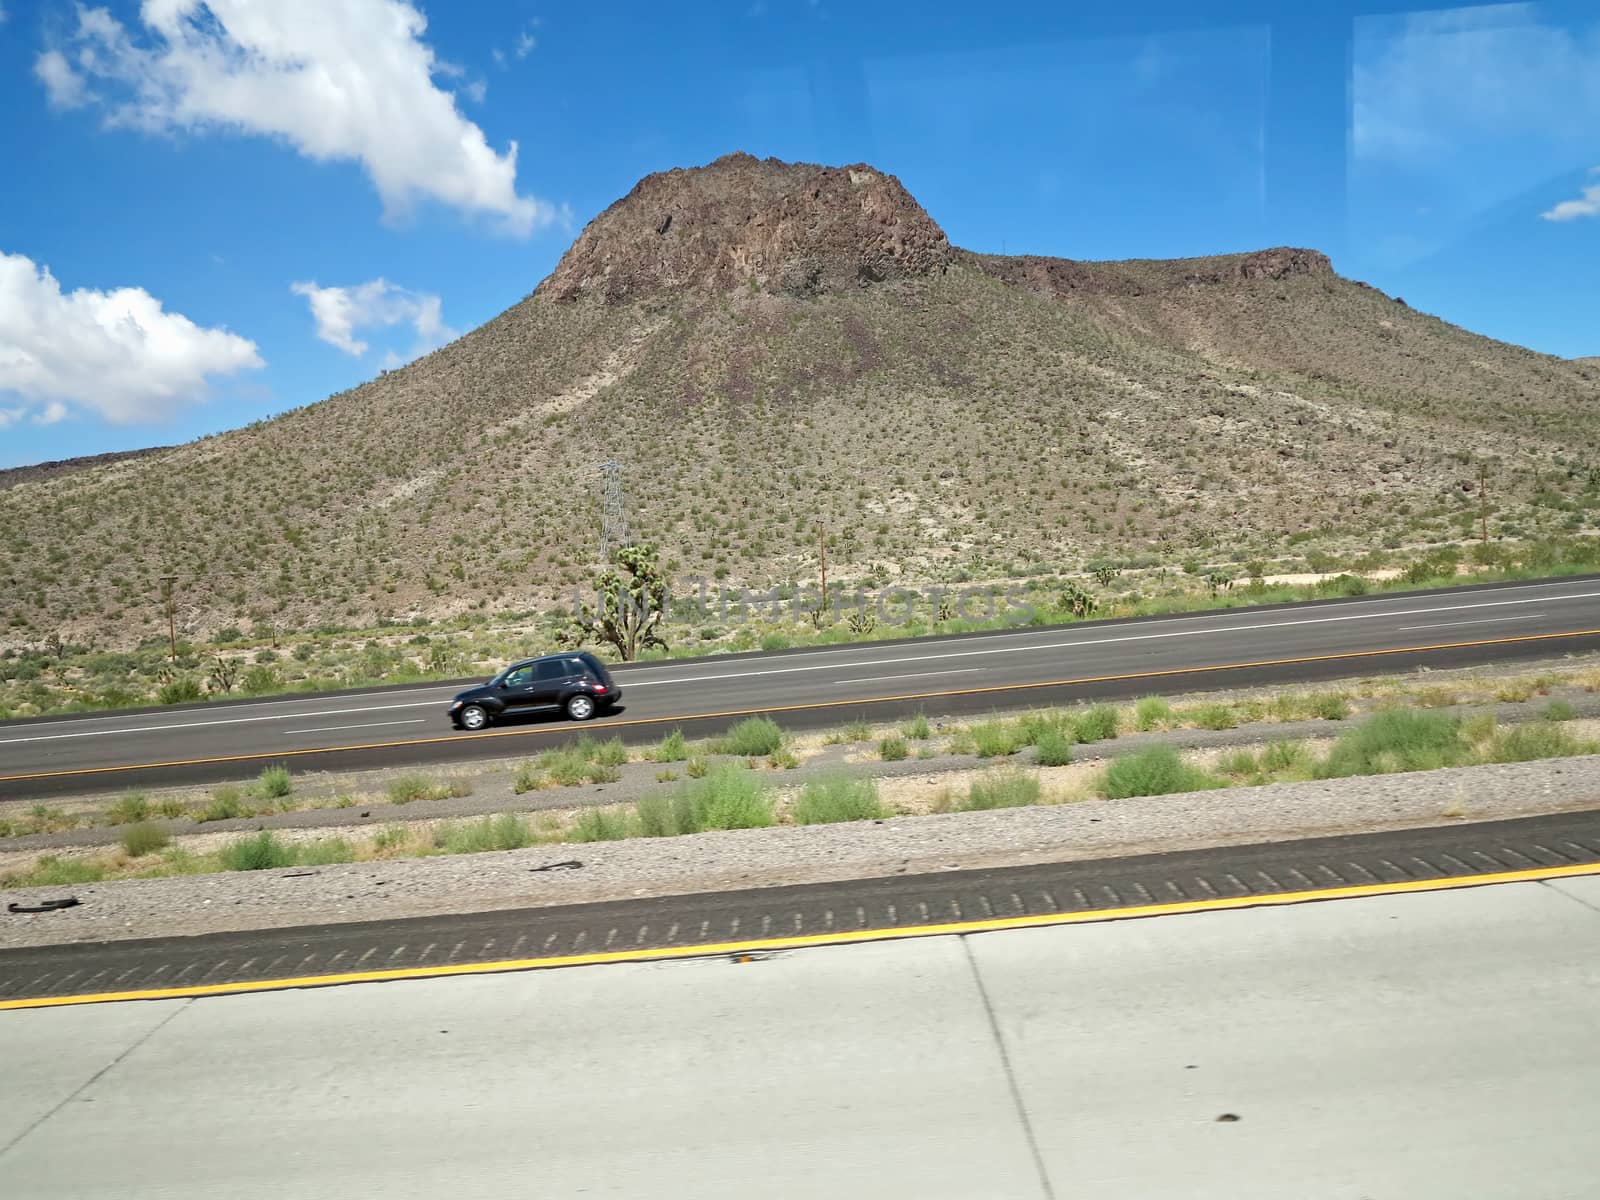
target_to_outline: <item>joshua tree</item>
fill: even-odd
[[[642,650],[654,647],[665,649],[667,644],[658,631],[666,611],[668,587],[661,570],[655,548],[648,545],[626,545],[614,552],[611,565],[596,580],[596,603],[579,605],[566,641],[578,643],[588,640],[602,641],[613,647],[624,661],[634,661]]]

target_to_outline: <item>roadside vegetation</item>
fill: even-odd
[[[102,649],[47,630],[13,641],[0,652],[0,719],[487,676],[509,661],[555,648],[573,627],[567,610],[491,614],[476,610],[448,620],[385,620],[369,627],[324,626],[299,632],[282,628],[260,607],[207,640],[181,640],[173,657],[163,634],[126,649]],[[979,585],[972,573],[930,583],[993,590],[1021,587],[1035,625],[1403,591],[1466,582],[1490,582],[1600,570],[1600,536],[1574,534],[1517,540],[1509,529],[1494,542],[1445,541],[1426,546],[1333,555],[1304,540],[1278,557],[1209,562],[1201,555],[1179,563],[1152,557],[1101,561],[1086,571],[1053,570],[1042,563],[1019,564]],[[977,631],[1017,624],[1015,616],[964,617],[954,612],[927,613],[905,625],[844,620],[816,625],[797,619],[772,620],[770,609],[754,606],[743,623],[713,620],[665,625],[672,647],[641,650],[639,658],[691,658],[720,653]],[[1573,492],[1566,501],[1573,513],[1600,512],[1599,471],[1594,490]],[[884,582],[866,577],[839,581],[840,595]],[[1300,573],[1321,574],[1314,583],[1268,583],[1270,577]],[[740,592],[711,601],[741,607]],[[601,657],[616,658],[614,649],[592,641]]]
[[[155,819],[165,811],[138,792],[122,797],[105,815],[119,818],[119,848],[113,851],[41,854],[28,866],[0,875],[0,887],[65,886],[105,879],[311,866],[371,859],[485,852],[545,844],[670,837],[724,830],[882,820],[908,812],[883,801],[879,781],[861,767],[835,769],[796,788],[782,788],[759,753],[782,749],[787,737],[776,725],[750,723],[720,740],[724,758],[710,763],[672,734],[648,754],[700,767],[628,804],[593,805],[566,812],[512,813],[393,826],[360,836],[314,837],[258,830],[201,854],[181,844]],[[1092,799],[1128,800],[1176,793],[1598,754],[1600,741],[1574,732],[1571,704],[1554,701],[1533,719],[1501,727],[1490,713],[1462,715],[1436,707],[1389,705],[1354,721],[1331,722],[1328,738],[1270,739],[1264,745],[1209,752],[1153,744],[1113,757],[1102,766],[1069,766],[1074,742],[1111,739],[1142,724],[1176,727],[1186,719],[1185,707],[1149,698],[1126,708],[1102,705],[1078,711],[1044,711],[988,721],[947,735],[953,745],[966,738],[983,764],[963,788],[941,787],[921,812],[973,812]],[[570,770],[576,779],[616,770],[627,754],[621,743],[586,740],[518,769],[533,773],[540,788]],[[460,783],[407,774],[392,782],[387,795],[396,804],[466,794]],[[1325,695],[1316,692],[1292,704],[1290,696],[1241,702],[1298,716],[1325,709]],[[292,789],[292,779],[270,767],[251,790],[252,803],[270,803],[277,788]],[[218,788],[211,808],[240,812],[246,803],[241,789]],[[1220,727],[1208,702],[1186,716],[1204,729]],[[65,827],[41,805],[28,814],[36,828]],[[1052,769],[1089,772],[1069,787],[1055,786]]]
[[[768,718],[749,718],[719,737],[691,740],[676,728],[652,746],[627,746],[619,739],[582,734],[572,743],[515,764],[508,778],[513,795],[616,782],[630,763],[657,764],[652,776],[658,784],[705,778],[722,761],[779,773],[800,766],[833,747],[842,749],[854,762],[890,764],[969,755],[987,762],[1025,761],[1043,768],[1072,764],[1076,748],[1133,734],[1188,730],[1228,731],[1261,726],[1269,739],[1273,723],[1312,722],[1336,733],[1340,724],[1398,707],[1437,713],[1473,704],[1536,702],[1556,689],[1600,693],[1600,668],[1582,664],[1524,674],[1382,676],[1321,688],[1183,702],[1152,695],[1131,702],[993,715],[970,722],[935,723],[925,714],[878,726],[860,719],[824,732],[794,736]],[[100,809],[35,804],[0,815],[0,839],[89,827],[123,826],[148,822],[192,822],[199,825],[305,810],[435,802],[472,795],[475,783],[466,775],[406,771],[366,793],[306,793],[284,765],[273,765],[247,783],[218,785],[201,794],[159,796],[131,791]],[[1555,696],[1537,710],[1548,725],[1571,721],[1576,714],[1571,700]]]

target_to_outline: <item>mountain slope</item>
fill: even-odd
[[[1335,273],[1324,256],[1296,248],[1169,262],[1087,263],[958,251],[894,178],[867,167],[825,168],[735,157],[650,178],[594,220],[536,292],[489,323],[403,369],[273,420],[195,443],[0,490],[0,639],[23,643],[52,628],[109,643],[145,636],[162,624],[159,576],[180,574],[184,626],[199,635],[255,617],[291,626],[558,604],[592,571],[599,547],[598,463],[622,462],[634,534],[658,543],[680,580],[696,574],[754,587],[814,576],[817,524],[830,536],[830,569],[866,582],[992,578],[1034,561],[1071,569],[1094,557],[1222,560],[1276,554],[1309,535],[1325,551],[1447,538],[1476,512],[1473,459],[1491,460],[1498,517],[1524,532],[1587,527],[1550,498],[1578,504],[1600,454],[1600,382],[1594,369],[1471,335]]]

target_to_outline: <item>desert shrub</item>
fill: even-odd
[[[422,773],[407,773],[392,781],[385,791],[390,804],[403,804],[421,800],[436,800],[469,795],[471,790],[466,781],[460,779],[436,780]]]
[[[106,865],[100,860],[77,856],[63,858],[56,855],[42,855],[30,869],[7,874],[4,878],[4,885],[14,887],[45,887],[66,886],[102,881],[106,875]]]
[[[653,752],[653,758],[659,762],[675,762],[684,761],[688,756],[687,744],[681,729],[674,729],[664,737]]]
[[[245,803],[240,789],[232,785],[222,785],[214,791],[209,802],[194,818],[202,823],[235,819],[252,815],[252,809]]]
[[[1072,760],[1072,741],[1058,730],[1046,729],[1034,740],[1036,761],[1039,765],[1049,767],[1068,765]]]
[[[1107,769],[1099,784],[1100,793],[1111,800],[1143,796],[1152,796],[1199,790],[1217,786],[1217,781],[1206,771],[1183,761],[1172,747],[1154,746],[1116,759]]]
[[[1305,704],[1305,711],[1313,719],[1340,721],[1347,719],[1350,714],[1350,706],[1344,697],[1333,693],[1322,693],[1307,697]]]
[[[170,843],[170,836],[163,827],[149,822],[140,822],[128,826],[122,833],[120,840],[123,849],[131,857],[141,857],[164,848]]]
[[[1000,770],[981,775],[972,781],[967,795],[960,805],[961,811],[980,811],[1032,805],[1039,802],[1041,789],[1037,776],[1018,771]]]
[[[759,757],[772,754],[782,745],[783,735],[777,724],[768,717],[753,717],[742,721],[732,727],[718,742],[718,748],[721,753],[743,757]]]
[[[876,781],[870,777],[855,777],[839,773],[808,782],[795,802],[792,813],[795,823],[804,825],[880,819],[887,815],[879,799]]]
[[[249,667],[244,673],[240,682],[241,689],[246,695],[257,696],[281,691],[284,683],[281,672],[271,665],[256,664]]]
[[[322,866],[355,861],[357,855],[352,845],[345,838],[336,837],[318,839],[298,846],[295,857],[297,865],[308,866]]]
[[[580,842],[590,842],[622,840],[629,836],[630,826],[627,812],[621,808],[585,808],[579,815],[571,831],[571,839]]]
[[[1058,734],[1070,740],[1074,738],[1074,722],[1068,714],[1048,710],[1025,713],[1017,721],[1015,727],[1017,740],[1022,745],[1036,745],[1039,739],[1048,734]]]
[[[1220,703],[1198,705],[1191,714],[1191,718],[1198,728],[1209,730],[1227,730],[1237,727],[1238,721],[1231,705]]]
[[[772,800],[752,774],[733,764],[725,764],[716,768],[700,779],[687,782],[681,786],[675,810],[682,816],[687,816],[694,831],[766,827],[773,824]]]
[[[1288,741],[1275,741],[1268,744],[1261,753],[1260,762],[1262,770],[1275,774],[1302,772],[1309,770],[1311,763],[1311,754],[1303,743]]]
[[[880,740],[878,748],[880,758],[884,761],[901,761],[908,757],[908,744],[904,738],[897,736],[889,736]]]
[[[1260,770],[1260,765],[1255,754],[1248,750],[1240,749],[1223,754],[1217,761],[1215,769],[1219,774],[1235,778],[1247,778],[1257,775]]]
[[[1461,733],[1459,721],[1445,713],[1428,710],[1395,709],[1374,714],[1357,727],[1340,736],[1316,771],[1317,777],[1330,778],[1438,768],[1462,764],[1470,757],[1470,746]]]
[[[257,792],[265,798],[278,799],[289,796],[292,789],[292,781],[289,770],[284,765],[274,765],[263,769],[257,779]]]
[[[983,758],[1008,756],[1015,753],[1023,743],[1019,729],[1011,723],[1002,721],[987,721],[973,726],[969,732],[977,755]]]
[[[505,813],[472,821],[447,824],[434,831],[434,844],[448,854],[476,853],[519,849],[533,844],[536,839],[527,822],[517,814]]]
[[[1150,731],[1169,726],[1174,718],[1172,707],[1166,700],[1160,697],[1144,697],[1137,702],[1134,719],[1136,729],[1140,731]]]
[[[150,801],[144,793],[135,792],[124,795],[106,811],[106,821],[113,825],[130,824],[147,820],[151,814],[152,808]]]
[[[199,681],[190,677],[180,677],[162,685],[157,693],[157,702],[162,705],[173,705],[200,701],[203,694]]]
[[[1546,719],[1513,726],[1496,734],[1481,754],[1485,761],[1499,763],[1532,761],[1549,758],[1568,757],[1594,752],[1597,748],[1594,744],[1580,741],[1559,724]]]
[[[830,733],[825,739],[825,744],[845,744],[864,741],[870,738],[872,730],[870,724],[864,720],[858,719],[850,722],[841,728]]]
[[[285,845],[269,830],[263,830],[257,833],[237,839],[223,847],[219,855],[219,863],[224,871],[246,871],[286,867],[294,864],[295,856],[291,848]]]
[[[1076,740],[1083,743],[1090,743],[1102,740],[1113,739],[1118,736],[1119,720],[1117,711],[1112,705],[1100,704],[1092,707],[1077,717],[1074,726],[1074,732]]]
[[[539,758],[539,764],[551,780],[561,786],[574,786],[583,782],[586,775],[588,765],[581,752],[573,748],[564,748],[557,750],[547,751]]]

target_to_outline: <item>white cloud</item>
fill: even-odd
[[[1600,216],[1600,183],[1584,186],[1579,198],[1563,201],[1540,215],[1544,220],[1562,222],[1582,218]],[[1600,175],[1600,166],[1590,169],[1590,176]]]
[[[534,34],[526,29],[519,34],[515,49],[515,54],[518,59],[525,59],[537,46],[537,39]]]
[[[1543,142],[1592,143],[1593,130],[1600,121],[1600,24],[1583,31],[1538,23],[1538,11],[1531,5],[1513,4],[1363,21],[1358,37],[1354,85],[1354,147],[1359,156],[1407,164],[1458,155],[1467,144],[1535,136]]]
[[[316,327],[317,337],[350,355],[361,356],[370,348],[355,336],[358,331],[410,325],[416,336],[412,358],[430,351],[458,336],[457,332],[443,323],[441,298],[435,294],[414,292],[379,278],[351,287],[324,287],[309,281],[292,283],[291,290],[307,299]],[[385,366],[399,365],[401,360],[391,349],[384,361]]]
[[[109,123],[162,132],[218,129],[277,138],[314,161],[358,161],[375,185],[390,221],[405,218],[419,197],[431,198],[466,212],[491,216],[509,233],[522,237],[562,217],[551,205],[516,191],[517,145],[513,140],[502,155],[490,148],[481,129],[459,112],[453,95],[435,84],[435,77],[459,74],[422,40],[427,20],[405,0],[204,0],[144,0],[139,40],[104,8],[82,8],[70,46],[41,54],[35,68],[53,95],[87,80],[104,89]]]
[[[87,103],[88,97],[83,77],[76,73],[63,54],[56,50],[49,50],[39,55],[34,66],[35,75],[45,87],[49,104],[58,109],[71,109]]]
[[[208,377],[264,366],[254,343],[221,328],[202,328],[181,314],[164,311],[161,302],[139,287],[106,291],[81,288],[65,294],[49,270],[23,255],[0,253],[0,394],[20,398],[24,406],[8,408],[9,424],[30,413],[45,424],[65,418],[68,404],[91,410],[114,424],[159,420],[208,395]]]

